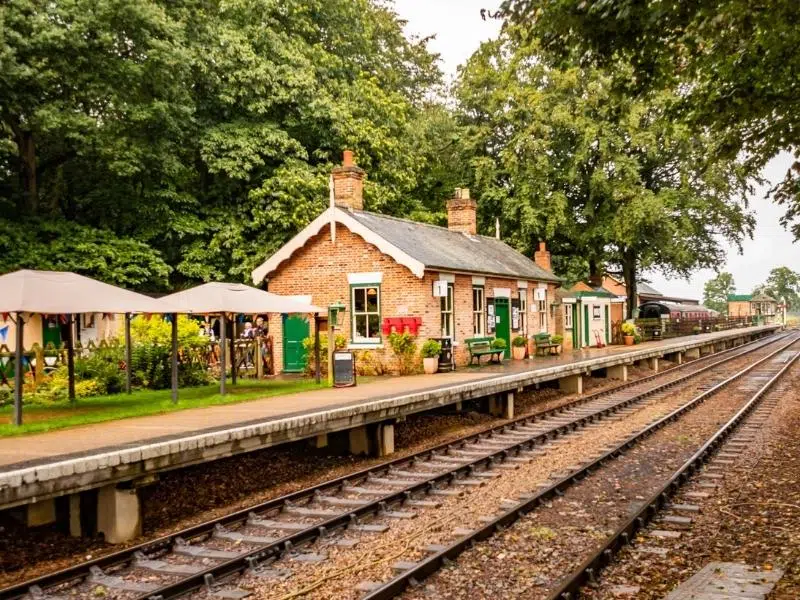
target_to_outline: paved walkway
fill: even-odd
[[[0,438],[0,472],[10,471],[25,463],[42,463],[53,459],[97,452],[108,448],[133,447],[198,433],[224,429],[256,422],[263,422],[390,398],[395,398],[459,384],[488,380],[511,374],[539,370],[648,349],[653,350],[685,340],[696,343],[709,342],[732,332],[720,332],[685,338],[656,341],[634,346],[613,346],[600,349],[586,349],[563,354],[518,361],[509,360],[502,364],[469,368],[463,367],[451,373],[382,378],[353,388],[327,388],[227,405],[188,409],[164,414],[111,421],[19,437]]]

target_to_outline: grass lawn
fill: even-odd
[[[192,408],[228,404],[327,387],[325,380],[319,386],[311,379],[241,381],[234,386],[228,383],[226,396],[219,395],[219,384],[200,387],[180,389],[178,404],[171,404],[171,390],[146,390],[136,391],[129,395],[119,394],[78,399],[75,405],[70,405],[68,401],[45,404],[26,404],[23,408],[23,425],[17,428],[11,423],[13,416],[13,405],[0,406],[0,436],[13,436],[46,431],[86,424],[176,411]]]

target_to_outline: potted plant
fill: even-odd
[[[635,324],[628,322],[622,324],[621,328],[625,346],[634,345],[634,337],[636,333],[636,329]]]
[[[694,326],[692,329],[693,333],[696,335],[701,333],[702,332],[702,328],[699,326]]]
[[[491,346],[493,350],[498,350],[498,351],[502,350],[504,351],[507,347],[507,343],[505,339],[501,338],[495,338],[492,342]],[[502,361],[502,356],[500,358]]]
[[[427,374],[435,374],[438,370],[439,356],[441,352],[441,343],[433,339],[429,339],[422,345],[421,352],[423,359],[424,372]]]
[[[551,343],[560,345],[559,346],[558,350],[559,354],[561,350],[561,346],[563,343],[563,336],[561,335],[556,334],[556,335],[551,336]]]
[[[512,343],[512,357],[516,360],[521,360],[525,358],[526,350],[526,338],[520,335],[513,338]]]

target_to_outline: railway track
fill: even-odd
[[[786,345],[698,395],[675,410],[587,463],[518,501],[504,505],[501,513],[484,519],[481,526],[469,531],[462,529],[455,532],[455,541],[446,545],[429,546],[430,552],[388,581],[372,589],[362,600],[383,600],[396,597],[435,573],[444,566],[450,564],[462,553],[476,544],[503,532],[520,519],[533,519],[541,527],[549,522],[539,513],[550,511],[550,519],[559,508],[552,505],[582,485],[595,485],[591,493],[583,494],[588,498],[598,498],[598,489],[608,485],[607,481],[598,482],[605,470],[612,468],[618,460],[628,455],[636,446],[680,419],[735,382],[739,382],[739,392],[746,393],[747,398],[729,419],[701,444],[699,449],[641,502],[634,514],[627,516],[611,535],[595,548],[575,570],[559,581],[539,582],[539,592],[526,591],[532,596],[556,600],[576,600],[582,586],[595,581],[601,569],[611,561],[615,553],[632,541],[638,532],[667,506],[669,500],[715,453],[724,441],[758,405],[766,393],[783,375],[800,356],[799,352],[793,352],[783,360],[781,355],[800,340],[800,336],[794,336]],[[578,510],[574,499],[569,505],[569,510]],[[499,566],[493,576],[503,578],[502,572]],[[528,565],[535,571],[545,565]],[[471,571],[470,577],[481,577]],[[447,579],[439,584],[447,587]],[[550,592],[542,595],[541,588]],[[516,549],[524,553],[530,549]],[[634,462],[643,460],[639,455]],[[441,588],[432,588],[431,593]]]
[[[705,374],[714,390],[734,360],[766,350],[781,340],[770,338],[689,363],[666,372],[600,392],[533,417],[522,417],[507,425],[414,455],[393,461],[214,520],[161,539],[1,590],[0,598],[42,597],[47,598],[92,596],[99,586],[123,598],[174,598],[201,589],[218,596],[236,598],[247,594],[227,584],[226,579],[245,570],[261,577],[282,577],[281,571],[269,567],[277,558],[290,554],[316,560],[315,555],[301,551],[303,546],[336,531],[345,533],[354,532],[381,532],[386,526],[374,523],[370,519],[403,519],[436,504],[436,497],[453,495],[478,486],[524,458],[519,454],[531,452],[535,445],[622,412],[631,407],[664,394]]]

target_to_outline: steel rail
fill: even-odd
[[[680,370],[690,370],[680,377],[643,391],[632,398],[559,426],[551,430],[462,466],[386,496],[307,529],[281,538],[274,543],[243,554],[239,557],[213,566],[205,571],[142,597],[175,597],[204,585],[206,575],[211,574],[217,579],[243,570],[276,554],[289,545],[296,546],[320,536],[320,526],[328,530],[348,525],[352,519],[377,512],[387,504],[405,500],[414,492],[425,491],[437,483],[450,480],[459,474],[508,456],[510,450],[518,450],[603,418],[652,395],[690,380],[714,368],[780,341],[787,334],[765,337],[640,379],[626,382],[533,415],[523,416],[506,423],[403,457],[395,459],[294,492],[187,528],[165,536],[13,585],[0,590],[0,600],[15,600],[25,597],[34,585],[42,590],[79,581],[87,577],[92,567],[111,569],[132,563],[137,553],[150,554],[172,547],[178,538],[189,541],[210,535],[217,525],[229,526],[246,522],[251,514],[268,512],[289,504],[308,499],[321,492],[359,481],[378,473],[444,452],[459,445],[463,445],[510,430],[519,425],[527,425],[624,390],[663,378]],[[167,590],[190,580],[191,589],[174,593]],[[693,370],[701,362],[704,366]]]
[[[618,457],[634,445],[682,416],[748,373],[800,341],[800,336],[794,336],[790,342],[732,376],[710,388],[594,460],[530,496],[477,529],[441,550],[427,556],[410,569],[403,572],[366,595],[361,600],[388,600],[400,594],[410,585],[416,584],[437,571],[443,566],[450,563],[469,547],[507,528],[519,519],[536,509],[539,505],[556,496],[563,495],[563,490],[577,483],[608,461]],[[580,572],[585,573],[587,568],[591,569],[595,562],[588,560]],[[571,600],[570,596],[561,597],[553,595],[550,600]],[[652,499],[644,505],[643,513],[649,510],[654,500]],[[703,446],[703,450],[718,437],[718,433]],[[672,477],[666,487],[670,487],[676,477]],[[743,413],[741,409],[731,421]],[[784,373],[788,366],[784,366],[779,373]],[[618,534],[622,534],[626,528],[621,528]],[[751,399],[746,406],[753,405]],[[774,383],[776,376],[769,381]],[[638,523],[634,517],[631,522]]]
[[[637,532],[649,523],[665,505],[670,497],[674,495],[689,479],[692,475],[708,461],[730,435],[735,432],[749,414],[760,404],[764,396],[800,357],[800,353],[796,353],[774,376],[770,378],[732,418],[728,421],[689,459],[675,472],[668,482],[659,489],[644,505],[641,509],[611,535],[597,551],[573,572],[559,588],[549,596],[547,600],[572,600],[578,597],[582,586],[595,580],[600,571],[609,564],[617,552],[635,538]]]

